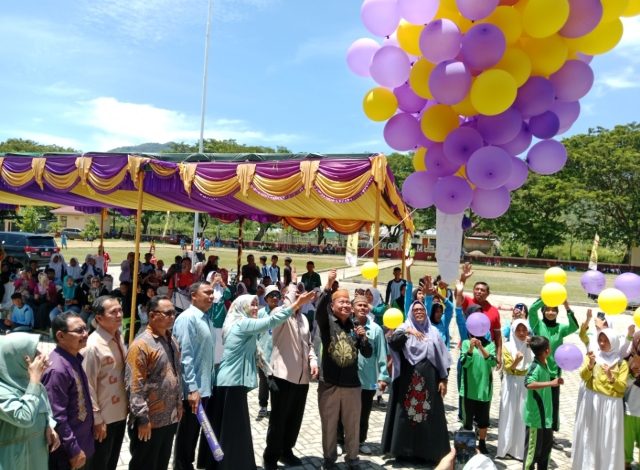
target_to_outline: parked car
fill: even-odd
[[[184,238],[186,243],[189,244],[193,241],[191,236],[179,234],[173,234],[175,235],[170,235],[168,239],[168,243],[177,245],[180,244],[180,238]]]
[[[62,230],[61,234],[65,234],[68,240],[79,240],[83,239],[82,232],[82,230],[75,228],[66,228]]]
[[[39,267],[47,266],[53,254],[61,252],[53,236],[39,234],[20,232],[0,232],[0,242],[7,256],[12,256],[26,266],[32,261],[37,261]]]

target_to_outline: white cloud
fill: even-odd
[[[603,88],[617,90],[631,89],[640,87],[640,83],[638,80],[638,73],[633,66],[628,66],[623,69],[604,74],[601,78],[597,78],[597,82],[598,92],[604,92]]]
[[[13,135],[19,135],[21,138],[31,140],[44,145],[57,145],[61,147],[77,149],[78,150],[82,149],[82,143],[76,139],[47,133],[24,131],[16,131]]]

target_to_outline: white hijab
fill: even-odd
[[[507,346],[511,355],[514,360],[519,351],[523,356],[523,360],[519,362],[515,369],[520,371],[527,370],[530,365],[533,361],[533,355],[531,350],[525,341],[522,341],[518,339],[515,333],[518,326],[523,324],[528,331],[528,323],[523,319],[517,319],[511,324],[510,337],[509,341],[506,346]]]
[[[598,347],[596,354],[596,363],[602,365],[606,364],[610,367],[612,367],[620,361],[620,337],[610,328],[605,328],[598,333],[598,337],[603,333],[608,339],[610,344],[610,348],[608,352],[604,352]]]

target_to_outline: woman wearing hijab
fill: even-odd
[[[54,307],[58,304],[58,292],[54,283],[45,273],[40,273],[38,276],[38,284],[34,293],[35,309],[34,328],[40,330],[46,330],[49,326],[49,314]]]
[[[258,319],[258,298],[254,295],[242,295],[234,300],[224,321],[223,330],[224,352],[211,398],[208,403],[207,412],[215,433],[225,455],[221,462],[214,461],[208,449],[201,448],[200,455],[204,456],[206,469],[247,470],[256,468],[251,432],[251,427],[247,399],[248,391],[257,387],[256,373],[256,362],[268,378],[272,373],[257,343],[258,334],[273,328],[287,320],[290,315],[301,306],[312,300],[315,294],[311,292],[301,295],[291,306],[276,309],[271,315]]]
[[[79,282],[82,280],[82,276],[81,271],[82,269],[76,257],[72,257],[69,262],[66,268],[66,274],[74,279],[75,282]]]
[[[63,279],[67,273],[66,272],[66,264],[63,259],[62,255],[56,254],[52,258],[52,259],[49,263],[48,268],[53,269],[55,273],[54,278],[56,285],[62,285]]]
[[[0,339],[0,468],[12,469],[46,470],[48,466],[48,458],[49,450],[55,450],[60,444],[58,436],[54,430],[56,423],[53,419],[46,391],[40,381],[48,362],[46,357],[38,353],[37,348],[39,336],[25,333],[14,333]]]
[[[525,452],[525,427],[522,410],[522,405],[528,392],[525,386],[525,377],[530,366],[533,361],[533,355],[526,341],[528,334],[528,323],[523,319],[515,319],[511,325],[509,341],[503,346],[503,378],[501,390],[501,398],[498,435],[497,458],[503,458],[509,455],[519,460],[523,460]]]
[[[589,352],[580,373],[581,378],[585,383],[586,389],[582,400],[578,405],[574,430],[572,453],[572,469],[587,470],[612,470],[624,468],[625,457],[624,452],[624,409],[623,398],[626,390],[629,371],[627,363],[620,358],[620,339],[612,329],[606,328],[597,335],[598,350]]]
[[[51,322],[57,315],[66,311],[72,311],[80,314],[83,301],[83,290],[76,284],[71,276],[67,275],[64,280],[61,303],[51,311],[49,317]],[[84,318],[86,321],[88,314]]]
[[[437,464],[450,450],[443,398],[447,390],[448,369],[450,365],[449,353],[437,329],[432,326],[427,316],[425,306],[418,300],[411,304],[406,321],[391,334],[388,339],[393,363],[393,372],[391,392],[384,427],[382,441],[383,453],[393,454],[397,459],[417,458]]]
[[[640,444],[640,332],[636,332],[633,337],[633,341],[627,359],[630,372],[627,382],[627,388],[624,399],[625,412],[624,419],[624,429],[625,437],[624,441],[625,455],[625,470],[630,470],[633,461],[636,444]]]

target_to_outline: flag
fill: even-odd
[[[594,237],[594,239],[590,256],[588,267],[589,270],[597,270],[598,256],[597,252],[599,244],[599,237],[597,233],[596,233]]]
[[[358,251],[359,233],[348,234],[346,245],[345,260],[346,264],[352,267],[357,267]]]

